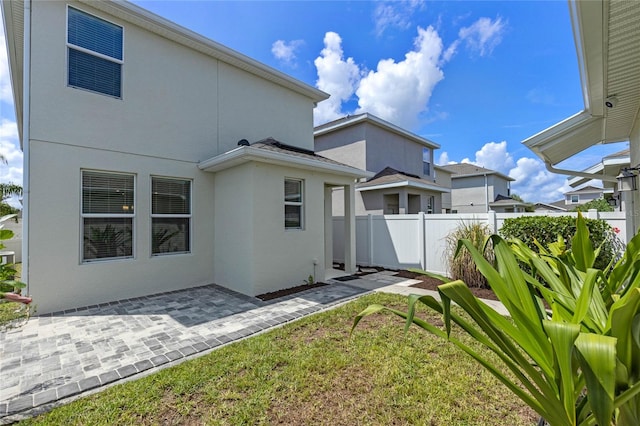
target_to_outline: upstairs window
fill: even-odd
[[[92,171],[82,171],[82,205],[81,209],[83,232],[83,240],[82,259],[85,263],[90,261],[133,257],[133,243],[132,245],[135,191],[134,184],[134,175],[130,174],[112,173]]]
[[[285,179],[284,186],[284,210],[285,215],[284,219],[285,229],[303,229],[303,180]]]
[[[428,176],[430,176],[431,172],[431,150],[428,148],[423,148],[423,175]]]
[[[123,28],[107,21],[74,8],[68,6],[67,29],[68,71],[68,85],[119,98],[121,97],[123,53]]]
[[[152,255],[175,253],[190,253],[191,205],[191,180],[156,177],[152,177]]]
[[[570,201],[572,202],[570,203],[576,204],[574,203],[579,203],[579,195],[571,195]]]

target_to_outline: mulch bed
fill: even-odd
[[[306,284],[302,285],[280,290],[259,295],[255,297],[263,301],[267,301],[290,295],[294,294],[311,289],[329,285],[326,283],[318,282],[320,283]]]
[[[410,286],[425,289],[437,291],[437,287],[443,283],[440,280],[424,275],[404,270],[400,270],[396,275],[404,278],[420,280],[422,282]],[[488,289],[473,287],[469,287],[470,291],[477,297],[483,299],[498,300],[498,299],[492,290]]]
[[[306,284],[254,296],[263,301],[267,301],[291,295],[311,289],[328,285],[327,283],[319,282],[311,284]],[[437,291],[437,287],[443,283],[435,278],[405,270],[399,270],[395,275],[403,278],[420,280],[421,282],[410,286],[413,287]],[[470,291],[477,297],[483,299],[498,300],[493,291],[489,289],[470,287]],[[343,281],[347,281],[351,279],[355,279],[355,277],[350,276],[336,280]],[[368,268],[374,269],[379,272],[386,269],[378,267]],[[359,273],[358,276],[364,276],[375,272]]]

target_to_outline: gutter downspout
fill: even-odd
[[[486,211],[489,212],[490,210],[489,204],[488,185],[488,178],[486,173],[484,174],[485,188],[485,199]]]
[[[582,177],[591,179],[604,181],[617,183],[617,178],[612,176],[601,174],[597,174],[561,169],[554,168],[552,164],[547,160],[544,161],[547,170],[553,173],[565,175]]]
[[[21,280],[27,284],[26,293],[30,295],[29,263],[29,216],[30,194],[30,86],[30,67],[31,23],[31,0],[24,0],[24,18],[23,77],[23,118],[22,122],[23,150],[23,206],[22,273]]]

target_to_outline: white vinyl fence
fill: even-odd
[[[380,215],[356,216],[356,264],[363,266],[377,266],[394,269],[418,268],[445,275],[448,269],[445,253],[445,237],[463,223],[486,222],[494,233],[501,228],[505,219],[526,216],[546,216],[567,215],[576,217],[577,213],[550,214],[546,212],[534,213],[490,213],[458,214],[440,214]],[[618,237],[626,244],[626,224],[624,212],[599,212],[591,210],[584,216],[593,219],[603,219],[619,230]],[[344,261],[344,249],[343,245],[344,219],[340,217],[333,217],[333,255],[335,263]]]

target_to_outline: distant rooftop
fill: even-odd
[[[369,113],[363,113],[355,115],[349,115],[315,127],[314,130],[314,136],[319,136],[333,132],[347,127],[366,122],[372,124],[416,142],[434,149],[439,149],[440,145],[430,140],[409,131]]]
[[[516,180],[512,178],[494,170],[489,169],[469,163],[459,163],[455,164],[452,164],[440,166],[443,169],[452,173],[452,179],[463,177],[477,176],[479,175],[492,174],[497,175],[509,181],[513,181]]]

